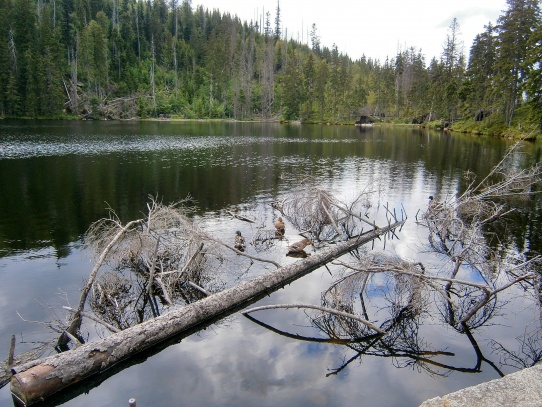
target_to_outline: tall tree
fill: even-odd
[[[311,27],[310,35],[311,41],[311,45],[313,52],[315,52],[318,56],[321,53],[320,38],[317,32],[317,28],[315,23],[313,23]]]
[[[539,0],[507,0],[508,8],[499,18],[496,27],[498,37],[496,63],[496,90],[502,97],[503,102],[501,108],[507,124],[511,124],[516,109],[522,100],[522,86],[526,80],[525,63],[528,56],[527,52],[529,48],[530,37],[536,30],[540,15]]]
[[[469,63],[467,68],[465,85],[467,88],[467,104],[466,108],[469,115],[474,116],[477,112],[487,110],[493,108],[492,87],[495,75],[496,47],[496,38],[494,28],[490,22],[485,28],[484,32],[476,36],[470,50]]]
[[[9,78],[10,68],[10,60],[8,44],[9,34],[8,23],[10,15],[9,16],[8,0],[0,0],[0,116],[6,115],[6,110],[8,106],[6,102],[6,98],[7,86]]]
[[[314,54],[310,52],[303,67],[302,78],[303,89],[302,94],[302,99],[303,103],[301,109],[301,119],[304,120],[312,117],[313,113],[313,110],[316,98],[316,70]]]
[[[542,21],[539,20],[537,26],[532,35],[528,44],[529,48],[528,56],[525,60],[525,66],[524,68],[526,73],[525,90],[527,97],[527,103],[530,109],[530,113],[533,119],[538,125],[540,130],[542,130],[542,44]]]
[[[269,11],[267,11],[265,15],[264,35],[266,36],[270,36],[272,32],[271,27],[271,15]]]
[[[102,27],[93,19],[82,32],[81,40],[80,65],[78,71],[84,73],[89,90],[95,94],[99,98],[103,97],[105,90],[108,69],[107,59],[108,49],[107,38]]]
[[[261,66],[261,73],[260,78],[262,95],[261,102],[261,110],[263,117],[268,118],[272,116],[275,94],[275,73],[274,64],[275,60],[274,41],[270,38],[266,38],[265,44],[263,50],[263,60]]]
[[[317,103],[319,107],[319,120],[324,121],[325,117],[325,113],[327,109],[327,95],[326,91],[327,83],[329,79],[329,65],[325,60],[321,59],[317,64],[316,68],[315,91],[315,96]]]
[[[282,98],[282,114],[286,120],[298,120],[300,117],[301,107],[303,96],[303,84],[300,69],[299,52],[296,50],[291,50],[288,59],[285,70],[280,75],[280,81],[282,89],[281,94]]]
[[[459,93],[462,82],[464,78],[465,64],[463,49],[463,43],[460,38],[460,29],[458,21],[455,17],[449,27],[447,36],[443,48],[441,59],[444,69],[443,74],[442,90],[445,96],[446,112],[447,118],[453,121],[456,117],[459,100]]]
[[[36,27],[36,15],[34,5],[32,0],[15,0],[13,4],[12,15],[8,22],[8,44],[12,70],[10,74],[14,80],[14,87],[9,91],[14,93],[12,100],[18,102],[10,109],[12,114],[21,115],[29,114],[29,104],[31,100],[29,93],[30,77],[30,72],[35,69],[39,61],[32,58],[32,50],[33,44],[37,38],[35,29]]]
[[[275,26],[274,31],[275,41],[279,41],[282,32],[281,27],[281,17],[279,0],[277,0],[277,4],[275,18]]]

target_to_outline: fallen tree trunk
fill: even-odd
[[[402,225],[405,221],[400,221],[383,228],[379,228],[354,239],[339,243],[334,247],[236,286],[189,304],[180,309],[172,311],[148,321],[111,335],[106,338],[88,343],[71,350],[21,365],[12,368],[11,391],[13,396],[25,406],[31,405],[80,381],[102,372],[112,366],[125,360],[170,338],[242,305],[246,306],[258,300],[264,295],[271,293],[350,251],[385,234]]]

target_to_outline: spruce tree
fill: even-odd
[[[497,34],[496,77],[495,75],[496,91],[502,96],[502,102],[500,109],[505,118],[506,124],[511,125],[516,108],[522,103],[522,88],[526,80],[525,62],[528,57],[529,44],[531,35],[536,29],[540,17],[539,0],[507,0],[508,8],[498,19]]]
[[[467,100],[466,113],[473,117],[480,112],[491,110],[494,100],[491,85],[495,76],[496,46],[496,38],[494,28],[490,22],[485,28],[484,32],[476,36],[470,51],[469,62],[466,74],[466,80],[465,85],[467,89]],[[481,118],[479,114],[478,118]]]

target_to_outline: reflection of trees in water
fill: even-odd
[[[478,182],[471,172],[465,175],[470,186],[460,196],[431,200],[419,223],[427,228],[429,248],[445,262],[433,270],[424,265],[381,254],[357,254],[351,263],[335,262],[343,269],[335,281],[322,295],[322,306],[363,317],[365,321],[384,320],[378,325],[379,333],[368,323],[324,311],[310,318],[311,324],[332,341],[345,345],[356,354],[328,374],[337,374],[354,361],[366,356],[391,357],[397,367],[414,366],[431,374],[446,375],[449,371],[480,372],[483,361],[489,365],[502,377],[501,369],[483,354],[474,336],[476,330],[489,324],[494,317],[504,312],[505,301],[499,294],[513,287],[531,294],[536,304],[541,304],[541,258],[521,254],[506,244],[506,237],[493,232],[506,229],[507,215],[513,211],[515,200],[523,200],[533,194],[535,184],[540,178],[540,170],[538,166],[520,170],[514,164],[515,146],[485,179]],[[449,326],[458,333],[466,336],[476,355],[474,366],[466,367],[442,362],[442,358],[455,355],[430,345],[423,333],[424,325],[434,324],[434,320]],[[539,328],[518,338],[521,348],[517,351],[507,349],[497,341],[492,342],[493,349],[501,356],[500,364],[518,367],[532,366],[542,357],[541,329]]]
[[[502,365],[511,366],[517,368],[524,368],[533,366],[542,360],[542,331],[539,326],[534,331],[526,332],[516,338],[519,346],[518,351],[506,349],[501,343],[492,339],[491,344],[493,349],[500,357],[500,362]]]
[[[466,334],[475,351],[477,359],[473,367],[456,366],[451,363],[441,363],[442,357],[450,358],[455,355],[442,349],[435,349],[420,332],[425,324],[433,325],[436,318],[430,303],[438,297],[446,295],[443,282],[426,275],[427,271],[420,263],[410,263],[397,258],[390,258],[380,254],[373,254],[359,258],[358,269],[352,271],[352,266],[344,265],[348,271],[347,275],[341,278],[325,292],[323,298],[330,303],[349,303],[352,310],[356,304],[356,297],[359,297],[359,307],[367,319],[372,320],[387,315],[379,327],[385,330],[386,334],[374,339],[370,343],[352,344],[347,345],[357,353],[337,369],[332,370],[331,374],[337,374],[353,361],[365,356],[391,357],[396,367],[416,367],[431,374],[446,375],[449,371],[480,372],[481,362],[486,361],[502,374],[491,361],[484,357],[467,324],[463,325],[462,332]],[[355,334],[357,328],[350,323],[337,322],[335,317],[323,315],[313,320],[313,324],[328,335],[343,337]],[[466,314],[479,295],[472,290],[465,290],[463,301],[452,306],[452,311]],[[495,302],[489,300],[483,309],[493,310]],[[441,318],[441,323],[448,323],[445,318]],[[355,286],[363,290],[355,290]],[[364,328],[365,334],[370,333]]]

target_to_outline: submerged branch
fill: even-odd
[[[346,318],[353,319],[365,325],[371,329],[381,334],[385,334],[387,332],[376,326],[370,322],[356,315],[349,313],[325,307],[306,304],[278,304],[276,305],[272,305],[256,307],[246,310],[242,313],[245,315],[254,312],[263,310],[274,309],[282,309],[295,308],[304,309],[304,308],[317,310],[322,312],[327,313]]]

